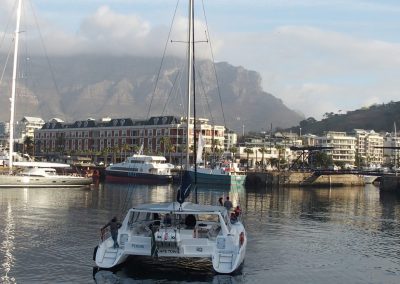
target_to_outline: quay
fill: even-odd
[[[380,184],[380,190],[386,192],[400,193],[400,175],[392,174],[389,174],[382,176]]]
[[[274,171],[272,172],[247,172],[246,185],[257,186],[272,186],[301,187],[331,187],[354,186],[361,186],[366,185],[362,174],[354,172],[342,171]]]

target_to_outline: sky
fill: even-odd
[[[213,47],[213,55],[216,62],[226,61],[235,66],[239,66],[258,72],[262,79],[262,88],[267,92],[282,100],[285,105],[307,117],[322,119],[326,112],[342,113],[368,106],[400,100],[400,13],[400,1],[396,0],[223,0],[195,0],[197,32],[200,41],[209,38]],[[172,31],[171,39],[182,42],[186,37],[187,0],[25,0],[24,6],[35,12],[26,25],[36,25],[34,19],[38,22],[39,30],[49,54],[64,55],[93,53],[115,55],[162,56],[176,6],[178,7]],[[16,0],[1,0],[0,11],[0,48],[6,49],[7,35],[15,29],[13,20]],[[171,56],[181,52],[180,47],[170,49]],[[206,22],[209,34],[205,35]],[[203,2],[206,18],[203,13]]]

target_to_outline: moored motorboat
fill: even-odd
[[[219,273],[231,273],[238,269],[244,259],[246,250],[247,240],[246,232],[242,223],[237,219],[230,219],[229,212],[223,206],[202,205],[185,202],[181,204],[177,202],[141,205],[129,210],[118,231],[118,240],[119,247],[115,248],[113,240],[109,234],[103,231],[101,240],[95,251],[95,260],[97,267],[105,269],[112,268],[124,262],[130,255],[142,256],[190,258],[205,258],[210,260],[215,271]]]
[[[17,159],[18,154],[14,152],[14,136],[15,102],[17,87],[16,85],[17,81],[18,54],[19,46],[20,23],[22,11],[22,0],[19,0],[17,6],[17,17],[14,44],[14,51],[13,70],[11,92],[10,102],[11,104],[10,121],[8,153],[7,158],[8,158],[7,165],[9,169],[8,173],[0,175],[0,187],[56,187],[61,186],[65,187],[72,186],[79,186],[91,184],[92,180],[93,179],[80,176],[66,175],[58,175],[55,168],[66,168],[71,166],[66,164],[46,163],[29,161],[23,162],[18,165]],[[19,167],[24,167],[23,172],[16,172],[14,166]],[[1,160],[2,166],[5,166],[6,162],[3,154]]]
[[[214,168],[197,166],[197,168],[191,167],[188,172],[193,183],[195,179],[197,179],[196,183],[200,185],[204,184],[228,186],[231,185],[244,185],[246,177],[246,173],[239,170],[235,164],[231,163],[230,165],[219,165]],[[197,177],[194,176],[197,175]]]
[[[58,174],[55,168],[46,168],[35,167],[31,168],[25,168],[20,172],[13,174],[8,174],[0,175],[0,187],[42,187],[78,187],[90,185],[92,182],[92,178],[71,174]]]
[[[172,176],[171,171],[174,167],[172,164],[166,163],[166,158],[161,156],[156,156],[142,155],[136,154],[132,156],[127,158],[124,162],[111,165],[106,168],[105,172],[107,181],[128,182],[139,182],[157,184],[167,183],[172,181]]]

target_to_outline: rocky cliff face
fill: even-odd
[[[73,57],[51,59],[51,67],[43,59],[29,60],[29,66],[21,74],[17,102],[17,120],[24,116],[39,116],[46,120],[55,117],[70,121],[89,118],[100,118],[105,116],[121,117],[144,118],[148,115],[171,115],[184,116],[186,107],[186,73],[184,60],[173,58],[166,59],[157,82],[157,75],[160,63],[160,58],[149,58],[77,56]],[[258,73],[224,63],[216,63],[215,68],[217,76],[215,76],[214,67],[209,61],[196,62],[196,100],[198,117],[206,117],[218,123],[240,132],[244,123],[247,131],[265,129],[272,123],[274,127],[287,127],[295,125],[304,118],[286,107],[281,100],[262,90],[260,77]],[[0,100],[0,121],[9,120],[9,108],[10,84],[3,84],[11,80],[4,77]]]

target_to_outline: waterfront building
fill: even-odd
[[[400,137],[396,135],[398,134],[396,133],[386,133],[386,134],[383,138],[383,146],[389,148],[383,149],[383,163],[386,165],[393,166],[391,167],[399,168],[400,165],[399,160],[400,154],[398,149],[394,149],[393,147],[399,147],[400,149]]]
[[[384,144],[384,137],[372,130],[354,129],[353,134],[356,139],[356,166],[366,166],[372,168],[380,168],[384,161],[383,158],[384,152],[382,148]]]
[[[236,147],[237,143],[237,134],[233,131],[228,129],[225,131],[224,148],[225,150],[229,151],[230,148],[235,147]]]
[[[119,152],[119,157],[115,158],[121,160],[126,156],[136,151],[143,145],[143,153],[159,154],[163,155],[177,163],[181,163],[181,153],[185,153],[186,141],[186,118],[171,116],[161,116],[157,117],[152,117],[147,120],[136,120],[129,118],[107,118],[96,121],[92,119],[71,123],[67,123],[55,121],[45,123],[41,129],[35,131],[35,136],[36,154],[54,155],[63,153],[70,154],[77,153],[89,155],[100,155],[100,153],[105,156],[112,152]],[[199,118],[196,125],[198,131],[201,131],[205,142],[205,151],[210,152],[214,149],[222,149],[224,144],[225,126],[207,124],[210,120]],[[193,117],[190,121],[189,147],[193,150]]]
[[[316,146],[318,143],[318,136],[313,134],[306,134],[302,136],[301,137],[302,145],[311,147],[312,146]]]
[[[25,116],[17,123],[16,132],[16,137],[19,141],[19,143],[23,143],[25,137],[30,137],[33,141],[34,135],[34,131],[37,129],[41,129],[45,123],[45,121],[41,118],[35,117]]]
[[[317,137],[316,142],[317,142],[316,146],[327,147],[332,147],[332,149],[328,149],[324,150],[328,155],[332,157],[333,162],[338,165],[339,164],[344,165],[342,166],[349,165],[355,165],[356,143],[356,138],[352,136],[348,136],[345,132],[329,131],[324,133],[324,136]]]
[[[0,148],[4,148],[8,145],[9,135],[9,123],[7,122],[0,122]]]

